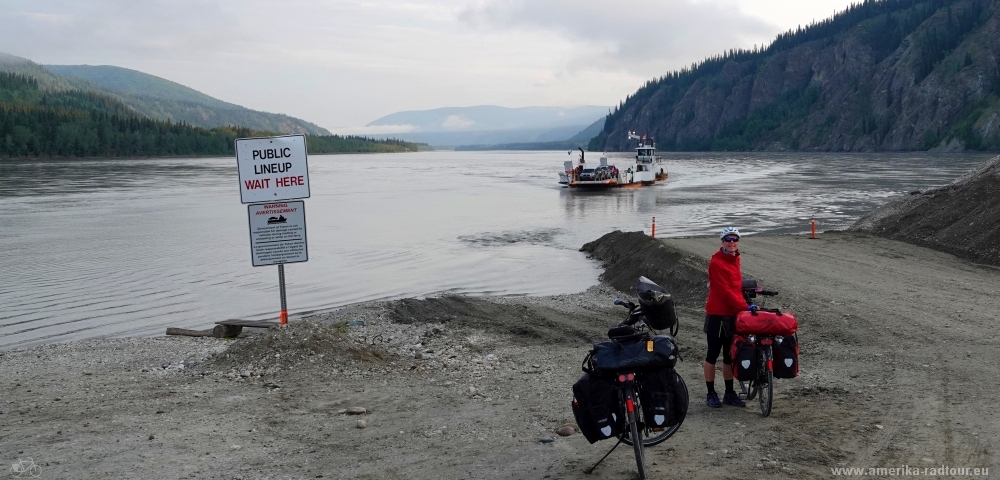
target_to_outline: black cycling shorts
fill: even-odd
[[[706,315],[705,324],[703,329],[707,337],[708,349],[705,362],[715,365],[721,352],[724,364],[729,366],[732,362],[730,352],[730,348],[732,341],[732,327],[735,321],[735,316],[728,316]]]

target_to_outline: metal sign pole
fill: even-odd
[[[280,294],[281,310],[279,320],[280,325],[287,325],[287,321],[288,317],[287,313],[286,296],[285,283],[284,264],[279,264],[278,266]]]

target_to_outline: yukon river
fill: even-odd
[[[547,295],[581,291],[596,283],[600,270],[578,248],[612,230],[648,230],[655,215],[657,236],[707,235],[726,225],[737,225],[745,234],[806,232],[814,215],[820,231],[843,228],[891,196],[948,183],[992,156],[950,154],[666,153],[669,181],[642,189],[593,192],[568,190],[555,183],[567,152],[440,152],[379,155],[316,155],[309,159],[312,198],[305,200],[309,262],[286,265],[288,303],[291,316],[368,300],[456,293],[476,295]],[[161,335],[167,326],[203,329],[227,318],[275,319],[279,308],[277,267],[251,267],[247,206],[240,203],[235,157],[186,159],[48,160],[1,161],[0,268],[0,350],[91,337]],[[623,165],[629,154],[611,154],[610,162]]]

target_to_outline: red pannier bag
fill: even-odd
[[[743,335],[753,334],[758,335],[781,336],[790,336],[796,333],[798,324],[793,314],[786,312],[782,312],[775,310],[760,310],[756,311],[743,311],[738,314],[735,323],[736,333]]]

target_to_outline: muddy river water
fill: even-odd
[[[820,230],[843,228],[890,196],[949,183],[991,155],[705,153],[665,154],[670,177],[665,184],[640,189],[597,192],[569,191],[555,183],[567,152],[440,152],[385,155],[310,156],[311,197],[305,201],[309,262],[286,265],[288,304],[291,315],[369,300],[457,293],[480,295],[576,293],[596,283],[600,270],[578,248],[612,230],[648,230],[655,215],[657,236],[709,235],[724,225],[736,225],[746,233],[805,232],[814,216]],[[0,349],[94,337],[162,334],[167,326],[206,329],[219,319],[275,319],[279,308],[277,267],[251,267],[247,206],[240,203],[235,158],[0,161],[0,273]],[[611,154],[611,163],[624,163],[626,154]]]

